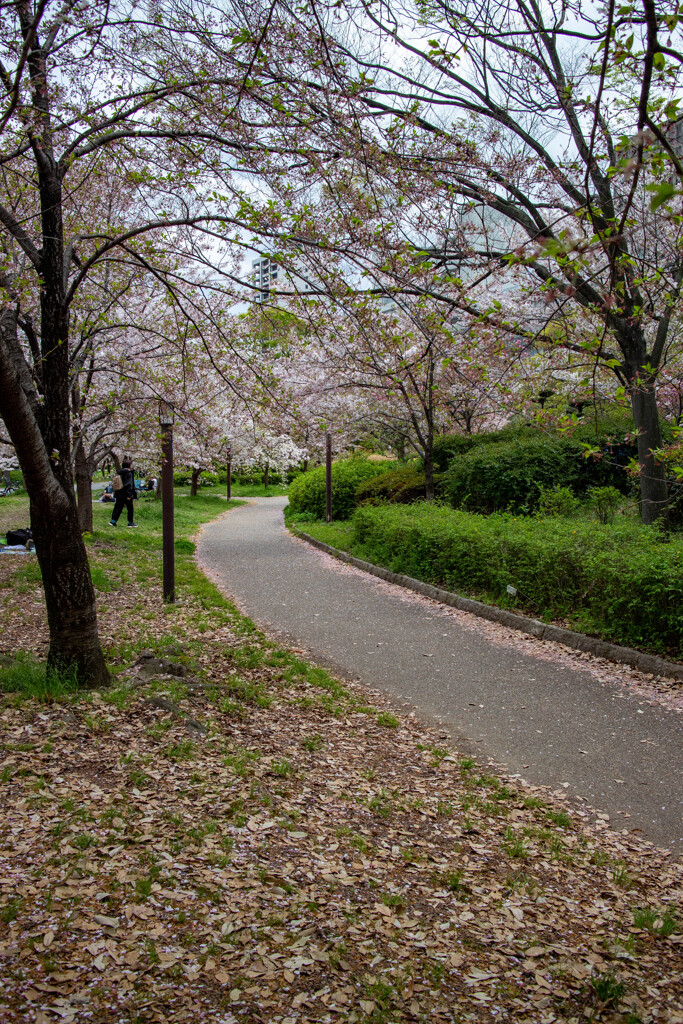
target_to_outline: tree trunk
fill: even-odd
[[[192,469],[190,497],[196,497],[198,493],[198,489],[200,477],[201,477],[202,469]]]
[[[664,465],[653,456],[652,452],[662,448],[662,437],[655,389],[653,381],[641,382],[631,388],[631,398],[634,421],[638,433],[637,442],[639,467],[640,465],[641,517],[644,524],[653,524],[668,515],[668,490]]]
[[[0,413],[15,448],[30,499],[31,525],[43,582],[50,635],[47,672],[61,671],[72,672],[81,686],[98,687],[110,681],[99,639],[95,598],[86,551],[79,524],[68,443],[68,375],[64,392],[66,428],[63,447],[56,450],[46,444],[38,420],[42,409],[23,388],[16,367],[17,358],[22,358],[16,335],[16,309],[6,307],[0,315]]]
[[[424,457],[425,481],[425,496],[427,501],[433,501],[435,497],[434,468],[433,455],[431,444],[425,452]]]
[[[20,20],[30,78],[31,141],[40,201],[41,249],[22,243],[40,282],[41,323],[39,365],[35,367],[42,384],[42,400],[38,400],[27,363],[17,337],[17,307],[5,305],[0,312],[0,412],[19,459],[30,501],[31,523],[43,581],[50,635],[47,670],[72,672],[79,685],[95,687],[108,682],[109,677],[99,639],[94,590],[78,518],[71,457],[71,375],[69,344],[69,309],[66,293],[69,257],[65,265],[62,206],[62,176],[53,151],[50,106],[52,91],[47,82],[46,56],[35,29],[33,8],[26,0],[14,5]]]
[[[86,550],[83,543],[75,500],[61,489],[53,488],[49,501],[45,501],[46,491],[42,491],[38,499],[31,497],[31,526],[43,580],[50,636],[48,671],[73,672],[80,685],[93,688],[109,683],[109,676],[99,640],[95,597]]]
[[[266,490],[269,485],[269,463],[266,462],[264,472],[264,486]]]
[[[82,533],[93,533],[93,528],[92,475],[92,471],[88,460],[85,456],[82,441],[77,442],[75,456],[75,470],[79,524]]]

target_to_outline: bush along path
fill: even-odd
[[[345,684],[265,637],[196,570],[188,534],[221,505],[202,497],[179,508],[178,580],[182,604],[162,608],[156,506],[139,518],[141,530],[107,535],[102,517],[90,546],[117,683],[107,691],[77,695],[64,680],[47,684],[30,656],[3,660],[0,703],[2,806],[0,849],[0,1018],[4,1021],[154,1021],[388,1024],[400,1021],[488,1022],[683,1021],[680,981],[682,867],[636,836],[616,835],[558,797],[479,766],[444,743],[442,734],[420,725],[355,684]],[[26,567],[1,563],[2,626],[8,654],[46,637],[37,588]]]
[[[683,656],[683,536],[675,533],[667,543],[659,532],[635,522],[624,521],[607,526],[588,520],[574,520],[560,516],[518,517],[508,514],[487,516],[421,503],[409,507],[391,506],[357,508],[350,529],[342,538],[342,544],[367,560],[429,583],[482,596],[486,600],[563,622],[616,643],[630,645],[677,658]],[[506,588],[509,584],[515,588],[511,598]]]

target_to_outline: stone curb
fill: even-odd
[[[404,587],[436,601],[531,635],[539,639],[551,641],[615,662],[628,665],[646,673],[683,681],[683,665],[671,662],[656,656],[618,645],[553,625],[474,600],[409,577],[395,573],[334,548],[289,524],[288,529],[295,535],[328,554],[390,583]]]

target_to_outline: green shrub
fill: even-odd
[[[372,462],[366,459],[352,458],[336,461],[332,466],[332,515],[334,519],[347,519],[352,513],[357,503],[356,493],[359,485],[362,481],[387,472],[387,463]],[[310,513],[317,519],[324,518],[326,509],[325,492],[325,467],[321,466],[295,477],[289,489],[289,506],[292,513]]]
[[[356,491],[358,504],[376,504],[386,501],[406,504],[425,498],[426,494],[425,479],[425,473],[414,466],[401,466],[390,469],[380,475],[361,482]]]
[[[518,590],[517,605],[535,614],[558,618],[571,617],[577,627],[621,643],[680,652],[683,638],[683,542],[663,544],[658,531],[624,519],[610,526],[579,520],[570,523],[557,517],[544,520],[500,514],[485,516],[421,502],[409,507],[392,505],[360,507],[353,516],[353,552],[388,568],[452,590],[477,594],[486,600],[507,604],[506,588],[509,583]]]
[[[589,503],[595,512],[600,523],[605,524],[611,523],[622,499],[622,495],[615,487],[603,487],[591,488],[588,493],[588,497]]]
[[[174,471],[174,485],[178,487],[186,486],[190,486],[192,481],[192,469],[181,468]],[[214,486],[219,482],[219,475],[209,471],[202,471],[199,481],[199,486],[205,486],[209,487]]]
[[[445,472],[452,461],[468,452],[477,444],[478,438],[490,435],[473,435],[467,434],[459,435],[449,434],[439,438],[434,442],[433,451],[433,460],[435,468],[441,472]]]
[[[589,444],[600,452],[600,456],[587,461],[586,472],[592,486],[613,485],[623,492],[629,490],[625,466],[637,453],[634,424],[631,415],[619,407],[597,418],[588,416],[561,432],[543,429],[530,422],[510,424],[499,430],[470,435],[444,435],[434,443],[434,464],[439,471],[446,472],[452,461],[483,445],[499,444],[504,441],[525,441],[539,438],[575,443],[577,451],[583,451],[582,444]],[[671,425],[662,422],[664,442],[668,444],[672,433]],[[555,481],[561,485],[565,481]]]
[[[238,474],[236,480],[241,485],[261,485],[263,482],[263,473],[258,471],[248,472],[243,471]]]
[[[542,488],[539,496],[538,509],[539,513],[546,516],[555,516],[572,517],[576,512],[581,504],[571,489],[567,487],[556,486],[552,488]]]
[[[518,439],[510,441],[478,446],[452,463],[446,476],[446,489],[452,504],[456,507],[463,506],[479,512],[492,512],[508,510],[532,511],[538,504],[541,492],[559,483],[573,489],[579,486],[582,455],[581,447],[567,441],[535,436],[523,441]]]
[[[513,511],[530,512],[538,507],[541,493],[557,486],[583,493],[592,486],[615,486],[626,492],[630,486],[624,467],[630,455],[624,457],[622,466],[606,441],[598,457],[585,457],[583,443],[572,438],[534,433],[527,436],[475,447],[452,463],[445,477],[445,488],[452,505],[480,512]]]
[[[433,459],[436,470],[440,472],[445,472],[453,460],[465,454],[476,447],[513,439],[533,436],[534,427],[530,424],[516,424],[507,426],[497,431],[484,432],[476,434],[450,434],[444,435],[436,440],[433,447]]]

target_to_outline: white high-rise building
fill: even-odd
[[[271,289],[277,284],[280,268],[268,257],[256,259],[252,263],[252,279],[253,283],[258,290],[255,296],[255,301],[260,304],[266,303],[270,300],[271,294]]]

